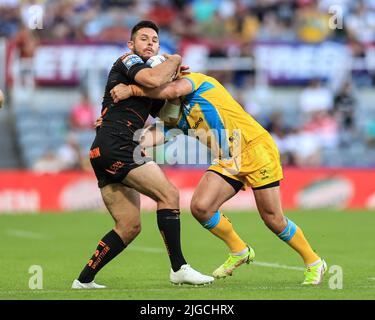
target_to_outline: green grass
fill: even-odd
[[[329,280],[334,274],[327,273],[323,284],[319,287],[307,288],[300,285],[303,279],[303,270],[277,268],[275,264],[293,267],[303,267],[302,261],[297,254],[267,229],[256,213],[226,213],[233,223],[237,231],[255,250],[257,263],[240,267],[232,277],[214,282],[211,286],[197,288],[188,286],[174,287],[169,282],[169,262],[157,227],[155,214],[142,214],[142,233],[124,252],[104,268],[95,279],[98,283],[107,285],[108,289],[97,291],[74,291],[69,289],[72,281],[77,276],[91,255],[101,237],[112,228],[112,222],[108,214],[89,212],[84,213],[25,215],[0,215],[0,237],[1,241],[0,266],[0,299],[375,299],[375,239],[374,235],[375,213],[367,211],[342,211],[323,210],[318,211],[289,212],[287,216],[301,227],[315,250],[325,258],[329,266],[338,265],[343,269],[343,290],[333,290],[329,288]],[[190,215],[185,213],[182,217],[182,240],[184,253],[190,264],[200,271],[209,274],[227,258],[227,249],[223,243],[201,227]],[[28,268],[32,265],[40,265],[43,269],[43,290],[30,290],[28,285],[31,275]]]

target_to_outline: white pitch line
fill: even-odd
[[[46,235],[38,233],[23,230],[9,229],[5,231],[5,234],[11,236],[21,238],[29,239],[33,239],[44,240],[48,238]]]
[[[281,265],[277,263],[273,263],[257,261],[253,261],[255,262],[251,263],[257,266],[268,267],[273,268],[284,269],[293,270],[304,271],[305,269],[306,268],[293,266]]]
[[[254,261],[256,262],[251,263],[257,266],[273,268],[283,269],[292,270],[303,271],[306,270],[302,267],[291,266],[283,265],[276,263],[264,262],[258,261]],[[161,254],[166,252],[165,249],[159,248],[150,247],[136,246],[129,246],[129,250],[138,251],[144,252]]]
[[[129,245],[128,250],[138,251],[152,253],[158,253],[156,254],[165,253],[166,251],[166,249],[150,247],[136,246]]]

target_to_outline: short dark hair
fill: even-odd
[[[143,28],[150,28],[154,30],[157,34],[159,33],[159,29],[157,25],[154,22],[146,20],[143,20],[138,23],[132,28],[131,35],[131,40],[133,40],[135,35],[137,31]]]

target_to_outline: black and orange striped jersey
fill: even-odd
[[[123,134],[127,134],[132,137],[135,131],[144,127],[145,122],[149,115],[155,117],[165,102],[161,100],[156,100],[144,97],[131,97],[115,103],[112,98],[110,92],[116,85],[122,83],[127,85],[132,84],[136,84],[135,79],[136,74],[141,70],[145,68],[150,68],[138,55],[132,54],[127,54],[116,60],[109,73],[102,104],[102,113],[103,123],[102,127],[112,127],[119,131]]]

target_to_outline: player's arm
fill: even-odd
[[[141,136],[139,141],[140,145],[144,148],[154,147],[155,146],[160,145],[165,143],[165,136],[163,131],[156,127],[156,125],[152,125],[146,128],[145,128]]]
[[[158,122],[144,129],[139,140],[140,145],[144,148],[154,147],[168,142],[174,140],[179,134],[184,134],[181,129],[176,129],[174,125],[166,125],[165,122]]]
[[[144,129],[140,136],[139,141],[140,145],[144,148],[147,148],[157,146],[166,142],[167,142],[164,132],[162,129],[164,129],[164,127],[158,127],[154,124]],[[100,127],[103,123],[103,119],[101,116],[95,120],[94,127],[96,129]]]
[[[176,54],[172,55],[164,54],[167,60],[164,63],[160,64],[153,68],[149,68],[143,69],[136,74],[135,79],[136,82],[141,85],[148,88],[155,88],[160,86],[170,81],[173,76],[176,72],[180,65],[182,61],[181,55]]]
[[[186,79],[179,79],[172,82],[163,85],[157,88],[152,89],[143,87],[136,85],[129,85],[119,84],[111,90],[111,95],[115,103],[121,100],[129,98],[130,96],[147,97],[154,99],[168,100],[172,100],[189,94],[193,91],[193,87],[191,82]],[[154,70],[161,65],[158,66],[152,69]]]
[[[175,98],[177,99],[170,100],[166,100],[165,103],[158,113],[158,116],[167,126],[176,127],[178,123],[180,117],[181,109],[181,103],[182,103],[180,98]]]
[[[165,54],[166,60],[162,65],[163,66],[159,65],[153,68],[148,67],[139,56],[134,54],[128,54],[120,58],[122,63],[121,71],[125,74],[131,79],[132,79],[138,84],[148,88],[155,88],[166,83],[170,81],[170,80],[176,72],[180,65],[182,60],[180,55],[176,54],[172,55]]]
[[[143,148],[147,148],[157,146],[165,143],[176,136],[176,134],[172,135],[168,138],[167,138],[164,129],[164,123],[162,127],[158,127],[154,124],[150,126],[145,128],[141,134],[139,140],[139,142],[142,147]],[[104,118],[100,117],[95,120],[94,127],[97,128],[101,126],[103,122],[103,119]],[[173,125],[169,125],[167,129],[167,130],[173,127]],[[164,122],[159,122],[162,123]]]
[[[165,143],[165,139],[164,132],[158,128],[157,129],[156,125],[153,125],[146,127],[141,134],[139,140],[140,145],[145,148],[154,146],[159,145]],[[102,126],[103,120],[103,119],[100,115],[100,117],[96,119],[94,125],[95,129]]]
[[[165,129],[163,122],[159,122],[162,124],[162,127],[158,126],[156,126],[156,124],[150,126],[144,129],[140,136],[139,141],[140,145],[144,148],[152,147],[155,146],[163,144],[170,140],[166,138],[166,136],[165,131],[162,129]],[[100,128],[103,122],[103,118],[101,116],[95,120],[94,127],[95,129]],[[168,126],[167,130],[175,126],[171,123]],[[174,138],[176,136],[172,134],[170,138]]]

